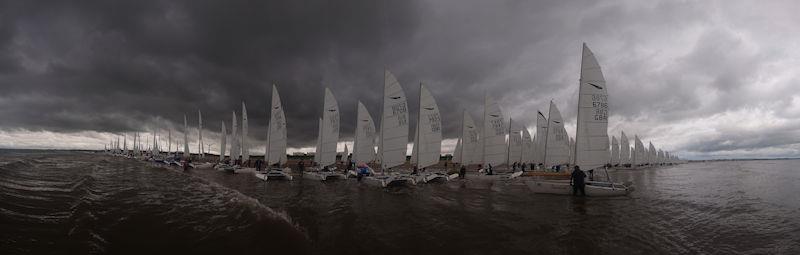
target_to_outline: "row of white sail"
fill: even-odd
[[[485,95],[483,108],[482,125],[478,126],[467,111],[463,111],[461,130],[453,157],[454,162],[468,164],[500,165],[518,163],[526,164],[533,163],[548,167],[565,164],[577,165],[584,169],[598,168],[607,164],[618,165],[639,165],[676,162],[679,158],[662,150],[657,150],[650,142],[650,148],[644,148],[637,135],[633,149],[628,145],[628,140],[623,131],[619,144],[614,136],[609,144],[608,133],[608,103],[606,83],[599,65],[593,53],[584,43],[580,75],[576,139],[570,138],[564,126],[564,121],[556,104],[551,101],[548,116],[538,111],[535,135],[531,136],[527,128],[511,119],[507,123],[500,104],[490,96]],[[406,163],[406,151],[409,138],[409,108],[404,90],[393,74],[386,69],[384,76],[383,98],[380,116],[381,127],[377,130],[373,118],[361,102],[357,102],[357,120],[353,148],[353,160],[358,163],[378,162],[384,170]],[[424,85],[420,85],[417,127],[413,137],[411,164],[420,168],[438,164],[441,153],[442,127],[439,109],[434,97]],[[335,164],[340,134],[339,104],[331,90],[325,88],[323,110],[318,123],[318,132],[314,160],[320,167]],[[286,120],[277,89],[273,84],[265,154],[266,164],[286,163]],[[227,132],[224,120],[221,125],[220,160],[224,160],[227,152],[234,159],[249,160],[247,109],[242,102],[241,134],[238,134],[236,111],[232,112],[232,127],[230,135],[230,151],[227,150]],[[184,153],[188,154],[188,140],[184,131]],[[200,130],[203,121],[200,115]]]

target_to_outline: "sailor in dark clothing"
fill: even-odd
[[[488,170],[487,175],[493,175],[493,168],[491,164],[488,164]]]
[[[585,184],[584,179],[586,178],[586,174],[582,171],[581,171],[579,166],[575,166],[570,178],[570,184],[573,188],[573,196],[577,196],[577,192],[580,191],[581,195],[581,196],[585,196]]]
[[[462,165],[459,172],[459,178],[461,178],[461,179],[465,178],[466,170],[466,166]]]

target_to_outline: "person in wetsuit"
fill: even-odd
[[[465,178],[466,170],[466,166],[464,165],[462,165],[459,172],[459,177],[460,179],[464,179]]]
[[[577,196],[577,192],[580,191],[581,195],[579,196],[585,196],[585,182],[586,174],[582,171],[581,171],[579,166],[575,166],[570,178],[570,184],[573,188],[573,196]]]

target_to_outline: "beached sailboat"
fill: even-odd
[[[478,162],[476,159],[476,151],[478,148],[479,131],[472,117],[464,109],[462,112],[462,117],[461,134],[457,144],[456,153],[455,151],[453,162],[466,166]]]
[[[260,179],[265,180],[292,180],[291,169],[287,167],[281,169],[281,165],[287,162],[286,146],[287,142],[286,119],[278,91],[276,85],[273,84],[271,102],[269,110],[270,114],[268,126],[267,141],[265,149],[265,159],[266,171],[256,171],[255,176]]]
[[[354,142],[353,161],[358,165],[365,165],[368,163],[375,161],[375,156],[376,156],[374,143],[376,135],[375,124],[371,116],[362,102],[359,101],[357,105],[357,119]],[[357,173],[355,171],[348,173],[353,176],[357,176]]]
[[[566,132],[561,114],[554,102],[551,101],[548,119],[548,126],[545,140],[544,159],[544,166],[549,169],[550,168],[563,165],[569,163],[569,138]]]
[[[467,178],[482,180],[493,181],[503,180],[515,178],[521,175],[521,171],[513,172],[510,165],[505,164],[505,171],[496,171],[496,167],[509,162],[508,153],[509,148],[506,142],[506,137],[508,131],[500,105],[494,99],[487,95],[484,96],[484,106],[483,127],[479,141],[480,152],[481,157],[479,161],[482,167],[477,175],[468,175]]]
[[[365,178],[366,183],[383,187],[408,184],[416,184],[415,179],[406,174],[396,173],[391,173],[390,169],[401,165],[405,163],[409,129],[408,124],[408,112],[407,99],[401,86],[393,74],[386,70],[384,74],[383,103],[382,107],[379,143],[379,155],[381,167],[381,172]]]
[[[645,149],[643,144],[638,135],[635,135],[634,140],[634,152],[633,150],[632,157],[633,167],[638,167],[643,165],[646,164],[645,153]]]
[[[625,131],[621,131],[620,146],[619,151],[620,149],[620,166],[625,167],[630,167],[631,165],[631,153],[629,141],[627,137],[624,132]]]
[[[610,162],[612,166],[618,166],[620,163],[620,150],[619,143],[616,137],[617,136],[612,136],[611,147],[611,162]]]
[[[438,106],[435,99],[427,88],[422,83],[420,86],[419,111],[411,162],[418,171],[418,177],[417,182],[442,182],[458,176],[451,176],[439,170],[426,171],[428,170],[425,168],[438,164],[440,160],[442,136],[441,131],[441,119]]]
[[[317,150],[317,167],[308,169],[310,170],[302,174],[304,178],[324,181],[330,179],[343,179],[347,177],[343,173],[335,171],[335,167],[333,166],[336,162],[337,151],[336,151],[339,138],[339,126],[340,120],[338,103],[335,97],[329,89],[325,87],[323,110],[323,116],[319,124],[318,139],[320,146]]]
[[[608,107],[606,83],[599,65],[593,54],[584,43],[582,49],[582,59],[579,86],[577,128],[574,152],[574,166],[583,170],[591,170],[603,168],[609,160],[609,140],[607,135],[608,121]],[[591,196],[614,196],[627,195],[632,189],[625,184],[615,183],[610,182],[587,182],[585,187],[586,195]],[[573,192],[570,183],[558,182],[532,181],[527,183],[529,188],[534,192],[538,193],[561,194],[568,195]],[[551,127],[560,123],[553,123],[554,115],[550,115]],[[560,134],[556,134],[556,141]],[[555,106],[551,103],[551,109]],[[560,113],[556,116],[560,119]]]

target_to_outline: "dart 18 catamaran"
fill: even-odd
[[[608,117],[608,108],[606,84],[599,65],[594,56],[587,46],[583,43],[581,70],[579,86],[578,110],[576,140],[574,151],[574,165],[579,167],[583,170],[603,169],[609,159],[609,141],[607,133]],[[596,182],[590,181],[586,182],[585,191],[587,196],[620,196],[627,195],[633,189],[625,184],[609,182]],[[570,184],[563,181],[530,181],[526,183],[533,192],[540,193],[559,194],[568,195],[572,193],[572,188]],[[551,160],[551,164],[560,162]],[[552,122],[553,116],[550,116]]]
[[[330,89],[325,88],[323,111],[323,116],[320,123],[318,132],[319,136],[318,139],[320,146],[317,150],[317,167],[311,169],[301,174],[304,178],[324,181],[330,179],[343,179],[347,177],[344,174],[337,172],[335,167],[337,150],[337,145],[339,138],[339,124],[340,117],[338,103]]]
[[[385,187],[390,186],[401,185],[416,184],[415,180],[412,176],[403,173],[391,172],[390,168],[400,166],[406,162],[406,154],[408,139],[408,114],[407,99],[401,86],[393,74],[386,70],[384,77],[383,102],[381,118],[381,128],[379,140],[379,154],[381,166],[381,171],[365,178],[365,182],[371,185]]]
[[[265,163],[267,171],[255,171],[255,177],[264,180],[292,180],[291,169],[287,167],[285,168],[279,168],[287,162],[286,147],[287,136],[286,129],[286,121],[280,98],[276,86],[273,84],[271,105],[269,111],[271,114],[268,125],[267,142],[265,153]]]

